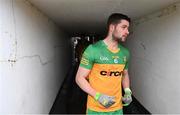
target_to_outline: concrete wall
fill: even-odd
[[[71,61],[71,55],[70,42],[67,36],[61,31],[58,28],[49,18],[33,6],[26,0],[0,0],[0,114],[7,113],[49,113],[50,110],[55,99],[61,84],[70,66]]]
[[[180,4],[177,3],[166,8],[151,14],[142,17],[134,21],[133,29],[132,30],[133,32],[128,39],[127,42],[131,52],[131,59],[130,70],[132,88],[134,96],[152,113],[167,113],[171,114],[176,113],[180,113],[180,89],[179,91],[180,83],[179,85],[180,79],[180,66],[179,68],[180,62],[180,36],[179,32],[180,28]]]

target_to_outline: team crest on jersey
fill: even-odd
[[[114,63],[118,63],[119,62],[117,58],[115,58],[114,61]]]
[[[112,56],[112,57],[114,61],[114,63],[117,63],[115,64],[119,63],[119,56]]]

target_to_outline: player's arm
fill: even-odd
[[[125,66],[123,72],[122,82],[122,86],[124,90],[128,88],[130,88],[130,81],[128,71],[129,65],[130,55],[129,50],[126,50],[126,51],[125,55],[126,53],[125,60],[126,61]]]
[[[87,78],[87,77],[90,72],[90,70],[89,69],[85,69],[85,68],[79,66],[76,76],[76,82],[81,89],[90,95],[94,97],[95,97],[96,93],[96,92],[90,85],[86,78]]]
[[[93,58],[92,53],[94,50],[92,46],[93,45],[89,45],[84,52],[82,56],[82,58],[80,62],[80,63],[76,76],[76,82],[80,88],[84,91],[89,95],[95,97],[96,93],[96,92],[90,85],[86,78],[87,78],[92,68],[94,61],[94,56]]]
[[[128,71],[126,68],[123,72],[124,76],[123,74],[122,82],[122,85],[125,93],[122,99],[125,104],[123,105],[125,106],[127,106],[132,102],[132,98],[131,94],[132,96],[132,91],[130,89],[130,83]]]
[[[90,95],[97,101],[106,108],[110,107],[111,106],[115,103],[114,98],[114,96],[110,96],[103,94],[100,93],[94,90],[90,85],[86,78],[87,78],[87,77],[90,72],[90,70],[89,69],[85,69],[85,68],[79,66],[78,71],[76,77],[76,82],[82,90],[89,94]]]
[[[130,82],[129,77],[128,70],[124,70],[123,73],[122,83],[123,89],[131,87],[130,86]]]

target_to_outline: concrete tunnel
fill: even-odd
[[[180,28],[180,1],[178,0],[122,0],[60,0],[0,0],[0,114],[51,114],[57,107],[59,111],[64,111],[64,113],[68,113],[64,108],[58,107],[58,100],[68,100],[68,95],[57,97],[68,92],[67,87],[71,86],[71,98],[73,94],[78,97],[69,99],[81,103],[81,95],[85,100],[85,95],[78,88],[75,84],[71,84],[75,75],[76,69],[74,65],[78,65],[77,61],[78,55],[75,54],[79,51],[82,53],[82,48],[104,37],[106,25],[106,20],[109,15],[114,12],[118,12],[126,14],[133,19],[129,37],[124,45],[129,48],[131,55],[129,71],[134,100],[136,100],[135,106],[145,110],[144,114],[180,114],[180,92],[179,88],[180,74],[180,51],[180,36],[179,32]],[[75,42],[81,43],[81,50],[75,50]],[[84,114],[85,105],[82,105],[79,113]],[[79,105],[70,103],[72,108]],[[59,105],[64,105],[61,102]],[[126,109],[132,109],[134,107]]]

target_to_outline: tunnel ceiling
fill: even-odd
[[[71,36],[76,35],[80,33],[89,34],[96,34],[104,32],[107,18],[111,13],[115,12],[119,12],[124,13],[128,15],[133,19],[135,19],[149,13],[156,11],[174,3],[180,1],[180,0],[29,0],[29,1],[41,10],[41,11],[47,15],[60,26],[60,28],[64,30],[70,34]]]

